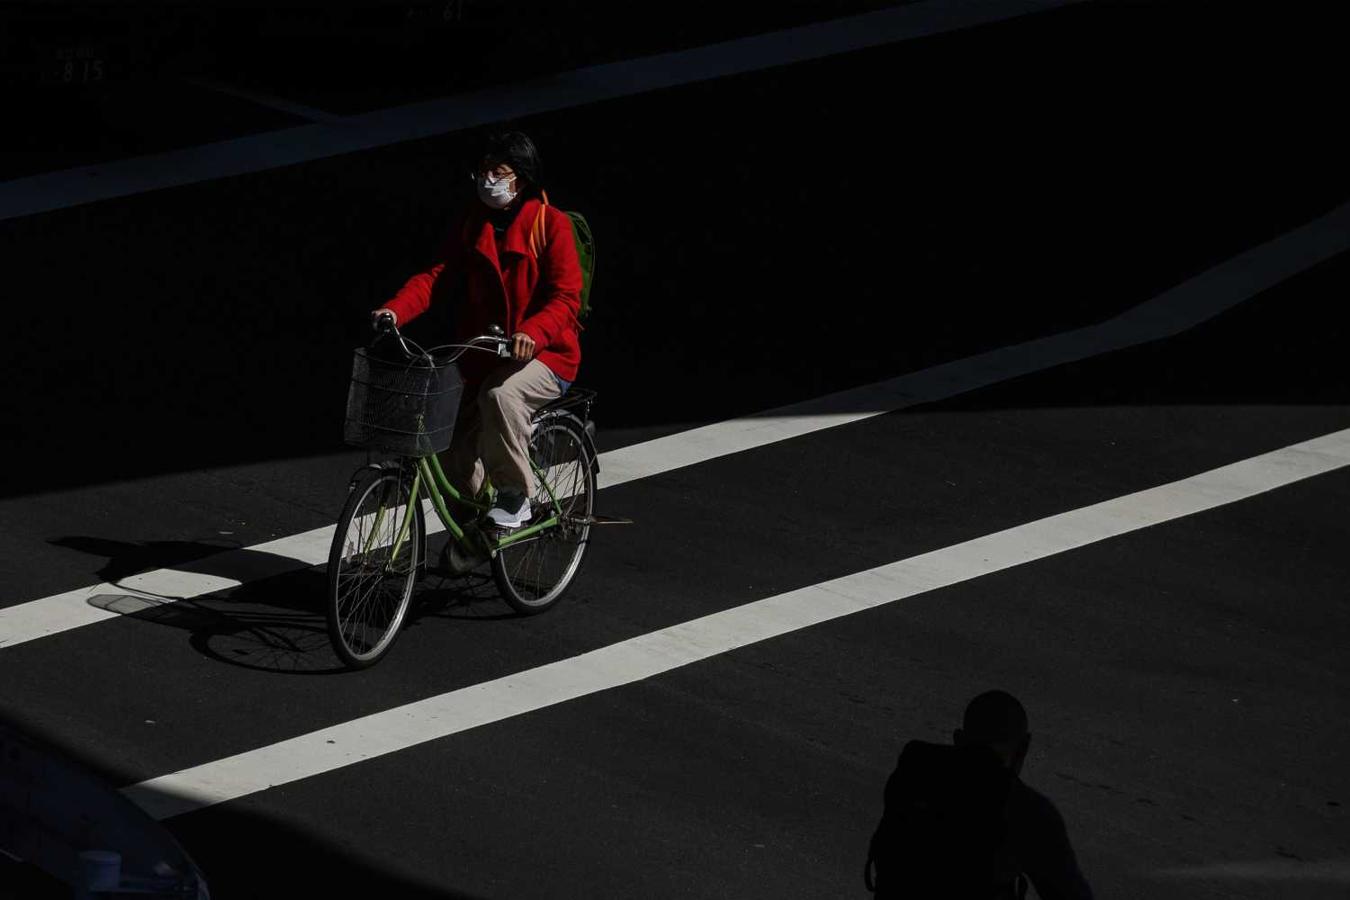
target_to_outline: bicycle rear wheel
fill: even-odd
[[[420,510],[410,505],[413,476],[407,469],[370,469],[358,476],[338,521],[329,557],[326,605],[328,629],[333,648],[344,664],[352,668],[365,668],[377,662],[390,648],[406,617],[415,585],[423,525]]]
[[[559,515],[561,523],[517,544],[501,548],[492,559],[492,567],[498,589],[506,603],[521,614],[537,614],[556,604],[574,581],[588,545],[595,491],[594,463],[581,421],[569,415],[554,415],[537,424],[530,439],[529,453],[536,480],[531,494],[534,523]],[[555,510],[552,498],[556,498],[559,508]]]

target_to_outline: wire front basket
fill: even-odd
[[[455,362],[443,362],[429,356],[391,360],[382,358],[365,348],[355,350],[344,428],[344,441],[354,446],[408,456],[426,456],[449,447],[464,386]]]

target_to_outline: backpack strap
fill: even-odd
[[[529,242],[529,250],[537,261],[546,246],[545,218],[549,202],[546,192],[541,192],[541,204],[532,227]],[[576,328],[580,331],[585,329],[577,317],[570,309],[568,311]]]
[[[549,203],[546,192],[541,192],[541,203],[531,230],[529,241],[530,251],[537,260],[546,246],[545,216]]]

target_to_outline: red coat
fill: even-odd
[[[578,315],[583,281],[569,217],[552,206],[545,206],[543,246],[537,259],[530,249],[531,231],[537,221],[541,200],[526,200],[498,246],[485,206],[477,203],[450,233],[433,268],[412,277],[384,307],[395,312],[400,326],[426,311],[432,303],[452,303],[460,276],[466,285],[461,309],[452,311],[454,325],[449,341],[461,341],[486,333],[489,324],[502,325],[507,336],[522,331],[536,342],[536,357],[564,381],[575,381],[580,360]],[[493,357],[479,351],[469,351],[460,361],[466,380],[477,380],[497,362]]]

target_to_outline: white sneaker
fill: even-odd
[[[529,522],[532,517],[531,503],[528,497],[504,491],[498,494],[494,505],[487,515],[488,520],[498,527],[503,528],[517,528]]]

